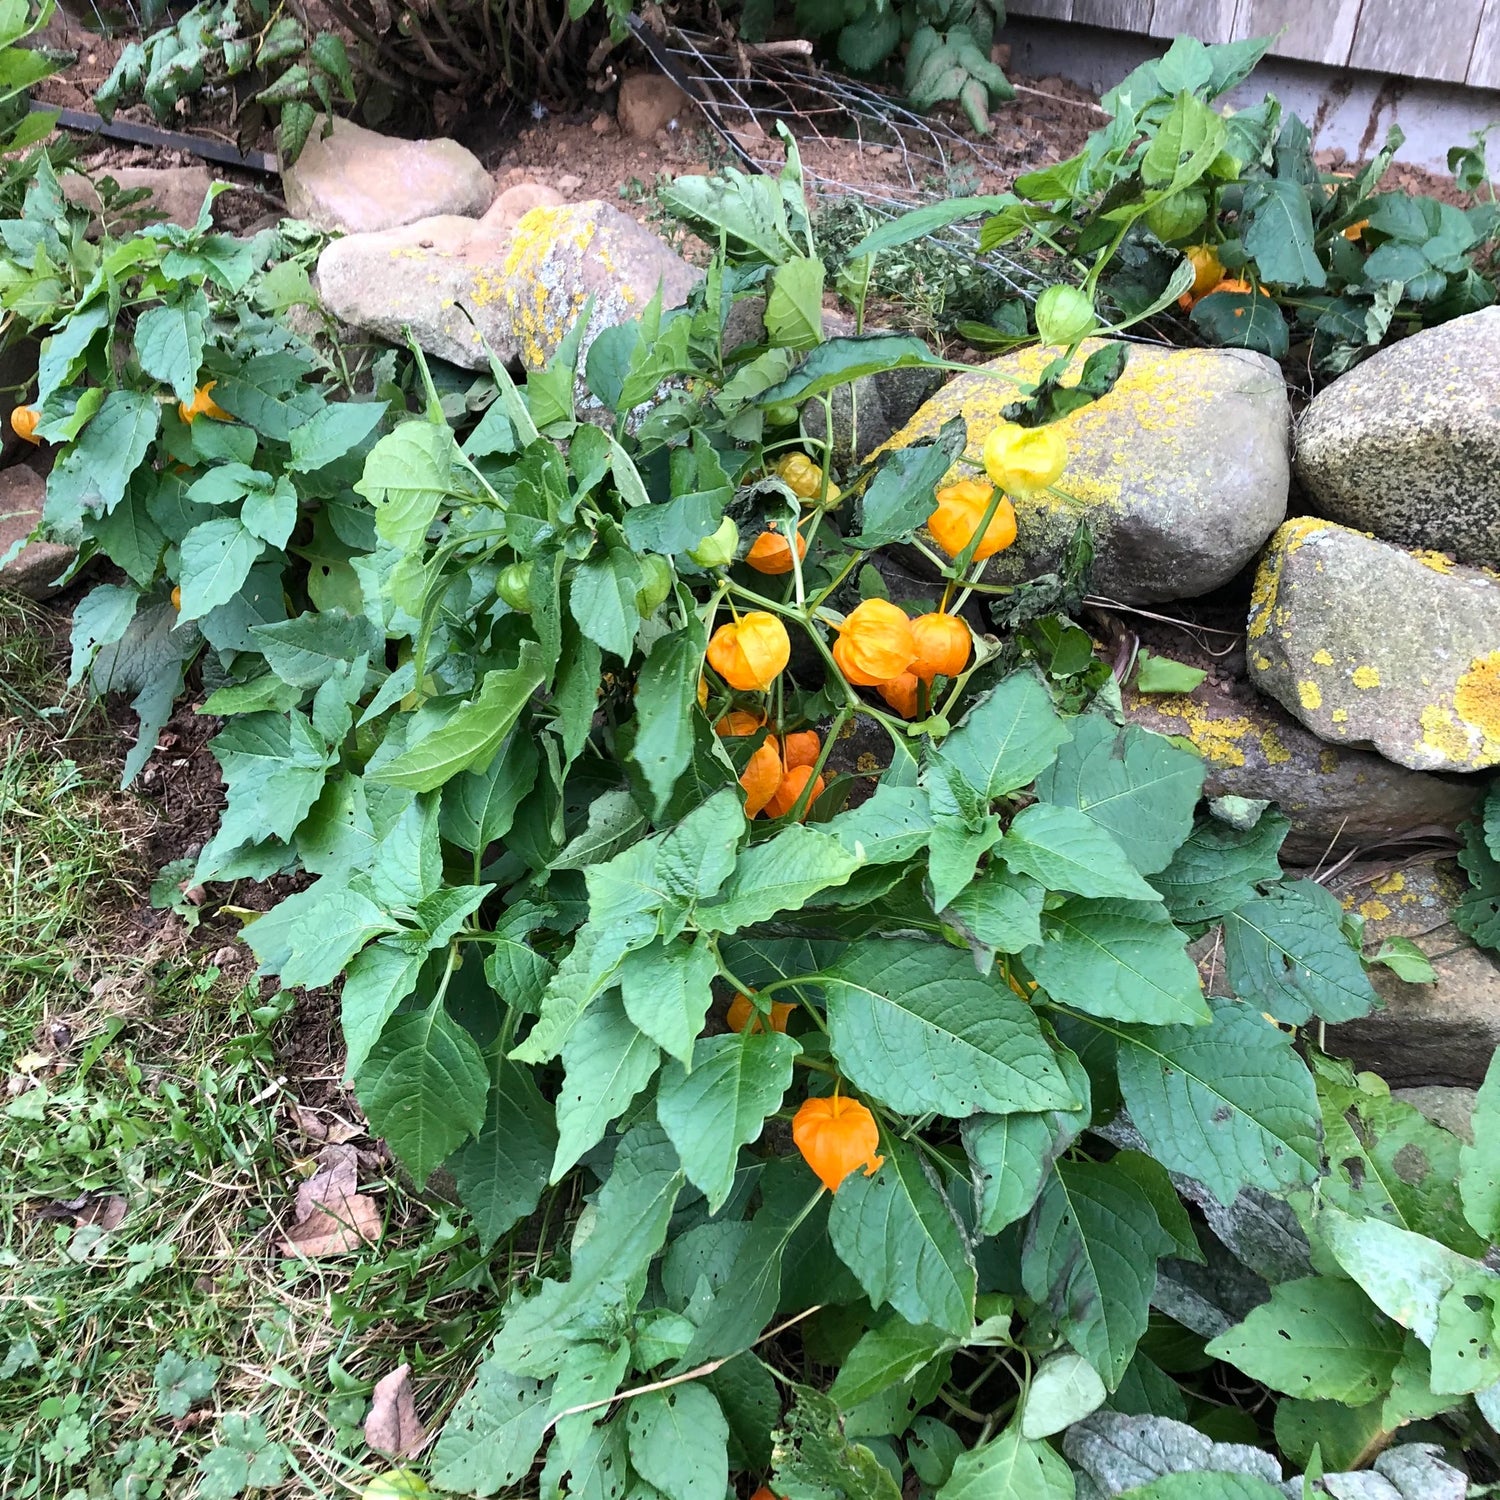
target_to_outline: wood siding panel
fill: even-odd
[[[1007,13],[1012,15],[1054,20],[1067,21],[1073,18],[1073,0],[1012,0],[1006,5]]]
[[[1364,0],[1349,61],[1351,66],[1377,72],[1457,82],[1465,81],[1477,34],[1483,0]]]
[[[1466,80],[1470,86],[1494,89],[1500,89],[1500,0],[1486,0]]]
[[[1206,43],[1229,41],[1233,36],[1237,0],[1155,0],[1149,34],[1161,38],[1172,38],[1179,34],[1188,34]]]
[[[1072,19],[1076,22],[1141,34],[1147,33],[1151,18],[1152,0],[1073,0]]]
[[[1235,39],[1280,35],[1272,47],[1272,55],[1342,66],[1348,64],[1363,0],[1240,0],[1234,28]]]

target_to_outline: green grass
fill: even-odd
[[[385,1228],[376,1248],[313,1262],[283,1257],[275,1243],[320,1146],[299,1127],[283,1054],[292,1000],[228,982],[182,932],[149,940],[138,917],[151,876],[135,854],[156,815],[144,801],[117,791],[118,749],[106,720],[66,696],[46,616],[0,603],[0,1055],[7,1087],[0,1103],[0,1496],[90,1500],[218,1500],[241,1493],[330,1497],[355,1494],[388,1465],[364,1446],[361,1429],[372,1384],[402,1361],[411,1363],[419,1413],[433,1432],[469,1377],[499,1312],[511,1270],[532,1269],[532,1253],[481,1257],[468,1227],[380,1170],[375,1141],[355,1138],[366,1154],[360,1189],[380,1203]]]

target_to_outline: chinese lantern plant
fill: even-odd
[[[1324,1130],[1340,1161],[1405,1136],[1436,1172],[1457,1171],[1457,1148],[1308,1045],[1301,1028],[1360,1016],[1375,1000],[1340,906],[1320,885],[1282,878],[1280,816],[1223,824],[1201,805],[1202,762],[1176,745],[1059,693],[1069,637],[1053,593],[993,590],[983,569],[1016,533],[1011,496],[1068,482],[1056,380],[1020,393],[1014,418],[972,451],[961,419],[924,444],[834,471],[829,449],[764,420],[877,371],[940,361],[904,334],[723,353],[733,278],[721,262],[686,309],[601,332],[581,362],[591,398],[617,417],[608,430],[574,413],[579,340],[519,389],[498,362],[486,391],[450,390],[418,361],[385,364],[376,401],[328,400],[335,377],[284,351],[245,354],[227,314],[173,380],[100,360],[110,313],[85,304],[50,364],[36,435],[61,448],[48,495],[132,581],[98,587],[79,610],[78,659],[126,669],[125,639],[175,653],[142,702],[150,725],[201,651],[227,807],[191,874],[212,891],[285,871],[298,886],[244,930],[265,974],[289,990],[338,984],[348,1074],[366,1119],[421,1185],[445,1168],[482,1256],[516,1267],[470,1386],[417,1466],[433,1491],[478,1497],[516,1491],[539,1464],[541,1493],[717,1500],[728,1492],[891,1500],[916,1490],[950,1499],[1073,1493],[1055,1435],[1107,1404],[1167,1420],[1256,1381],[1243,1416],[1265,1445],[1323,1402],[1445,1417],[1472,1439],[1481,1388],[1458,1392],[1436,1327],[1399,1328],[1363,1234],[1404,1233],[1435,1244],[1460,1345],[1494,1284],[1483,1255],[1494,1212],[1479,1161],[1463,1218],[1433,1185],[1401,1198],[1397,1231],[1382,1170],[1329,1171]],[[1233,1208],[1245,1191],[1307,1252],[1198,1316],[1185,1263],[1231,1256]],[[923,604],[863,588],[882,552],[922,534],[939,578]],[[127,310],[138,347],[145,313],[192,297],[150,282]],[[1212,933],[1223,960],[1208,996],[1187,945]],[[1328,1362],[1329,1329],[1302,1306],[1328,1307],[1360,1368]],[[1007,639],[969,623],[977,599],[1005,614]],[[849,759],[843,735],[863,723],[883,750]],[[217,264],[230,249],[187,231],[181,250]],[[80,501],[80,476],[112,485],[103,515]],[[767,571],[751,555],[769,531],[787,546]],[[1273,1298],[1270,1334],[1244,1307]],[[1153,1303],[1186,1319],[1165,1339]]]

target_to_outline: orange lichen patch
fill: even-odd
[[[1318,684],[1310,679],[1305,679],[1298,682],[1297,686],[1298,696],[1303,708],[1311,712],[1320,708],[1322,704],[1322,693]]]
[[[1368,665],[1363,665],[1353,671],[1351,680],[1356,687],[1362,690],[1369,690],[1381,685],[1380,673],[1375,667]]]
[[[1445,553],[1426,549],[1418,549],[1412,551],[1411,555],[1420,563],[1432,570],[1444,574],[1450,574],[1454,567],[1454,560]]]
[[[1468,760],[1470,753],[1470,737],[1450,709],[1431,704],[1422,709],[1421,718],[1422,734],[1419,746],[1437,752],[1453,762],[1462,763]]]
[[[1384,902],[1377,899],[1370,899],[1360,903],[1359,912],[1366,920],[1373,921],[1383,920],[1391,915],[1391,909]]]
[[[1487,743],[1485,748],[1500,754],[1500,650],[1472,661],[1469,668],[1459,677],[1454,694],[1454,706],[1459,718],[1476,727]]]

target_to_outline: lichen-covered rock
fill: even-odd
[[[288,214],[325,230],[359,234],[382,231],[440,215],[478,216],[488,208],[496,194],[494,181],[475,155],[450,139],[408,140],[384,136],[346,120],[334,119],[332,133],[323,138],[324,120],[320,115],[297,161],[281,169]]]
[[[1368,971],[1385,1008],[1357,1021],[1329,1029],[1329,1049],[1379,1073],[1393,1084],[1478,1084],[1500,1040],[1500,964],[1450,923],[1447,916],[1465,889],[1465,877],[1452,862],[1422,861],[1393,870],[1388,866],[1353,866],[1328,883],[1347,909],[1364,917],[1364,953],[1370,959],[1389,937],[1411,939],[1426,954],[1438,977],[1432,984],[1409,984],[1380,964]]]
[[[509,234],[528,211],[538,207],[556,207],[566,202],[564,195],[555,187],[534,182],[521,182],[503,190],[482,216],[481,223],[499,233]]]
[[[1069,443],[1069,463],[1056,487],[1072,499],[1046,494],[1018,502],[1018,539],[1012,548],[991,561],[990,577],[1009,583],[1055,568],[1080,516],[1089,521],[1097,548],[1093,580],[1095,591],[1132,604],[1199,596],[1230,580],[1248,563],[1285,516],[1289,482],[1289,414],[1284,382],[1277,364],[1260,354],[1229,349],[1168,349],[1132,344],[1124,374],[1111,394],[1067,417],[1060,425]],[[946,420],[961,413],[968,423],[967,463],[956,466],[953,478],[978,473],[982,443],[1022,385],[1032,383],[1057,351],[1032,345],[957,378],[924,405],[889,444],[896,448],[935,434]],[[1081,347],[1085,357],[1102,343],[1091,339]]]
[[[595,304],[583,347],[604,328],[640,315],[661,283],[666,307],[683,303],[698,274],[645,228],[608,204],[589,203],[532,208],[509,233],[480,221],[445,215],[379,233],[352,235],[329,243],[318,260],[318,284],[326,307],[343,322],[399,342],[406,326],[426,352],[469,369],[487,365],[486,343],[503,362],[519,361],[531,369],[545,365],[592,295]]]
[[[1205,796],[1236,796],[1275,802],[1291,824],[1282,854],[1287,863],[1311,865],[1354,848],[1377,846],[1425,827],[1453,829],[1472,814],[1481,790],[1470,778],[1442,776],[1405,769],[1367,750],[1326,744],[1241,678],[1208,677],[1190,694],[1144,694],[1128,689],[1122,697],[1128,718],[1149,730],[1186,739],[1205,758]]]
[[[1451,552],[1461,562],[1500,567],[1500,307],[1490,307],[1413,334],[1378,353],[1319,392],[1299,420],[1296,435],[1297,474],[1325,516],[1404,546]]]
[[[32,469],[24,465],[15,465],[0,471],[0,559],[4,559],[16,543],[22,543],[16,556],[0,567],[0,592],[8,592],[39,600],[49,598],[55,591],[54,582],[72,563],[77,553],[72,547],[46,541],[23,542],[40,520],[45,493],[45,481]]]
[[[1277,532],[1262,561],[1252,597],[1247,646],[1250,678],[1321,738],[1334,743],[1369,744],[1395,763],[1421,770],[1475,771],[1500,763],[1500,577],[1454,564],[1440,554],[1407,551],[1330,522],[1306,517],[1288,522]]]

